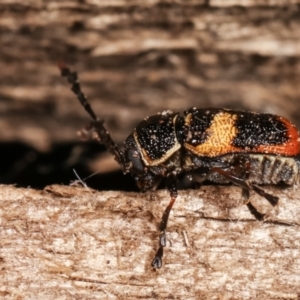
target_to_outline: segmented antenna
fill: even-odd
[[[104,125],[104,121],[96,116],[96,115],[83,92],[82,93],[81,89],[77,74],[76,72],[72,72],[67,65],[63,61],[58,65],[61,72],[61,76],[66,77],[68,81],[71,86],[71,89],[77,97],[79,101],[85,110],[90,116],[93,120],[91,125],[95,132],[98,138],[98,141],[102,144],[104,144],[110,153],[113,154],[115,159],[121,167],[124,173],[128,173],[128,169],[126,161],[123,153],[118,147],[112,139],[109,133]]]

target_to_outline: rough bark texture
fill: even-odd
[[[80,171],[78,164],[88,165],[88,171],[80,176],[87,176],[92,172],[105,173],[119,168],[109,156],[96,157],[91,150],[82,145],[72,145],[78,138],[75,133],[88,122],[89,118],[76,101],[64,79],[59,76],[57,61],[63,60],[79,72],[83,88],[98,115],[106,120],[107,126],[117,143],[121,144],[139,122],[145,117],[167,109],[182,111],[193,106],[204,107],[212,106],[263,111],[282,115],[293,120],[300,128],[300,88],[300,0],[294,0],[152,0],[76,1],[6,0],[0,2],[0,144],[1,183],[18,183],[25,186],[43,187],[47,184],[61,182],[68,183],[71,176],[66,170],[74,168]],[[100,189],[110,188],[107,179]],[[45,160],[56,162],[50,166]],[[44,153],[52,155],[44,157]],[[35,181],[27,180],[34,177]]]
[[[143,194],[112,192],[98,192],[77,187],[49,186],[43,192],[29,189],[17,189],[11,186],[0,186],[0,272],[1,280],[0,291],[1,299],[300,299],[300,214],[299,189],[269,190],[280,197],[280,204],[274,210],[266,201],[251,193],[251,198],[259,210],[270,215],[267,222],[257,222],[240,200],[240,189],[233,187],[204,187],[199,191],[182,191],[171,214],[163,268],[154,272],[150,266],[156,248],[158,236],[157,225],[163,211],[169,200],[169,194],[165,191]]]

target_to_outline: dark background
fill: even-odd
[[[0,5],[0,182],[40,188],[53,183],[69,184],[77,179],[72,169],[83,179],[97,171],[99,173],[86,180],[87,185],[102,190],[115,189],[134,190],[135,186],[130,176],[123,176],[110,155],[98,143],[81,141],[75,133],[89,122],[89,118],[70,91],[65,79],[60,77],[56,62],[64,61],[79,73],[83,89],[98,115],[105,119],[108,128],[116,142],[120,145],[144,117],[166,109],[181,111],[191,107],[221,107],[268,112],[281,115],[291,119],[300,129],[300,1],[277,0],[221,1],[187,1],[183,0],[163,1],[121,1],[41,1],[33,0],[28,2],[8,0]]]

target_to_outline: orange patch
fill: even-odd
[[[238,132],[236,127],[235,122],[238,117],[237,115],[225,112],[221,112],[216,114],[212,122],[211,126],[207,129],[205,133],[208,134],[208,137],[204,143],[194,146],[188,143],[184,143],[184,147],[193,153],[199,156],[214,157],[226,154],[236,152],[241,152],[241,148],[235,147],[231,145],[232,140],[235,138]],[[189,115],[185,118],[190,118]]]
[[[255,147],[251,149],[248,148],[236,147],[231,144],[239,132],[235,126],[235,121],[238,117],[238,115],[226,113],[227,112],[221,112],[216,114],[210,127],[204,132],[209,135],[207,139],[204,143],[194,146],[188,143],[184,143],[184,147],[193,153],[198,156],[215,157],[231,153],[264,153],[273,155],[294,156],[300,154],[300,138],[296,127],[283,117],[278,117],[280,122],[284,124],[287,130],[288,141],[279,145],[263,145]],[[189,122],[191,116],[187,116]]]

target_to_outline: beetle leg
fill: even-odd
[[[129,172],[129,167],[127,164],[123,153],[114,142],[111,137],[104,125],[104,121],[97,117],[86,97],[82,91],[80,85],[77,74],[76,72],[72,72],[62,61],[59,65],[62,77],[66,77],[69,83],[72,86],[71,89],[77,97],[79,101],[89,115],[93,119],[92,126],[97,135],[99,142],[105,145],[109,152],[113,154],[115,159],[119,164],[122,168],[124,174]]]
[[[265,214],[259,212],[253,205],[249,200],[246,204],[246,205],[248,208],[250,212],[256,219],[256,220],[261,221],[263,221],[265,218]]]
[[[244,188],[242,188],[242,197],[244,200],[244,202],[252,215],[258,220],[260,221],[264,220],[265,216],[265,214],[260,213],[253,205],[249,200],[250,196],[249,190]]]
[[[166,245],[166,231],[169,215],[172,208],[174,204],[178,194],[177,191],[177,181],[176,177],[172,176],[171,176],[167,178],[167,188],[170,193],[171,197],[171,201],[170,201],[163,214],[162,217],[159,227],[160,232],[159,239],[159,247],[151,264],[155,269],[163,267],[162,266],[163,249]]]
[[[252,187],[255,192],[266,199],[272,206],[276,206],[279,200],[279,198],[275,196],[265,192],[264,190],[256,185],[252,184]]]
[[[243,190],[242,194],[244,198],[249,198],[249,191],[252,190],[256,192],[258,194],[263,197],[268,201],[274,206],[276,205],[279,199],[279,198],[266,192],[262,189],[256,185],[250,183],[244,179],[236,176],[222,169],[214,167],[210,170],[216,172],[217,172],[227,178],[233,183],[241,187],[242,187]],[[246,204],[250,212],[254,215],[257,220],[263,220],[265,215],[257,211],[257,210],[250,201],[246,201]]]
[[[215,171],[229,179],[231,182],[248,190],[252,190],[256,192],[258,194],[266,199],[272,206],[276,206],[279,200],[279,198],[278,197],[268,193],[258,186],[254,184],[249,183],[249,182],[230,173],[221,169],[217,168],[212,168],[212,171]]]

